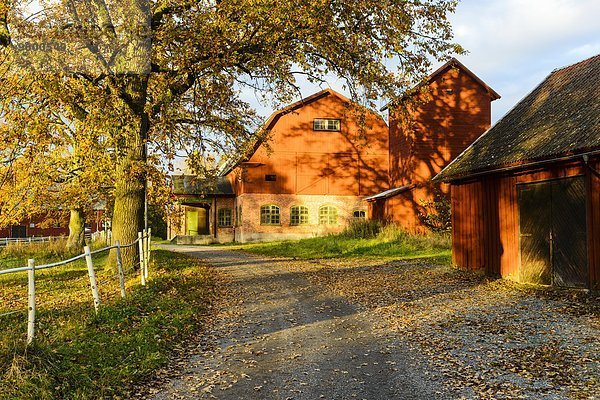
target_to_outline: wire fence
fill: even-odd
[[[82,254],[58,262],[36,265],[35,259],[28,259],[28,266],[0,270],[1,285],[0,290],[0,318],[5,319],[2,324],[23,323],[23,315],[27,314],[27,345],[32,343],[38,330],[46,328],[37,319],[40,308],[44,310],[45,322],[49,313],[59,324],[63,314],[68,313],[74,309],[84,309],[92,305],[97,313],[103,302],[110,302],[118,298],[125,298],[132,286],[139,284],[146,285],[149,273],[151,229],[138,232],[138,238],[131,243],[123,245],[118,241],[111,245],[93,251],[86,245]],[[139,254],[139,268],[135,266],[124,269],[121,250],[134,247]],[[104,263],[94,263],[94,258],[105,257],[113,248],[116,253],[116,270],[108,268]]]

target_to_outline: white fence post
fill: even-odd
[[[145,228],[143,231],[143,241],[144,247],[143,245],[144,255],[144,276],[147,281],[148,277],[148,255],[149,247],[148,236],[148,232]]]
[[[146,265],[147,273],[151,257],[151,228],[148,228],[147,235],[148,235],[147,242],[147,248]]]
[[[138,243],[140,262],[140,270],[141,282],[142,286],[145,286],[146,284],[144,265],[144,255],[143,234],[142,232],[138,232]]]
[[[94,300],[94,307],[96,312],[97,312],[100,304],[100,300],[98,292],[97,282],[95,277],[95,273],[93,263],[91,252],[89,246],[85,246],[84,249],[86,262],[88,270],[90,285],[92,291],[92,295]]]
[[[120,241],[116,239],[115,243],[116,247],[116,257],[119,277],[119,281],[121,297],[125,298],[126,294],[125,290],[124,275],[122,264],[121,252],[120,245]]]
[[[35,335],[35,315],[36,311],[35,298],[35,264],[34,259],[28,259],[28,266],[29,267],[28,274],[28,317],[27,340],[28,345],[32,343]]]

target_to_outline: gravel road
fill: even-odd
[[[169,250],[185,253],[202,259],[214,266],[228,278],[234,298],[228,301],[226,317],[220,319],[211,335],[216,338],[215,343],[189,356],[184,366],[178,363],[177,376],[168,380],[155,389],[151,399],[196,399],[200,398],[243,399],[447,399],[438,377],[428,370],[426,360],[400,340],[397,335],[391,336],[381,320],[309,282],[302,272],[290,269],[286,261],[254,256],[213,247],[179,246],[164,246]]]

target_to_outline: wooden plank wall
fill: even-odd
[[[519,221],[517,191],[517,184],[528,183],[580,175],[585,175],[587,179],[589,280],[589,288],[600,289],[600,176],[580,164],[576,165],[571,164],[530,171],[519,175],[489,176],[479,181],[464,182],[453,184],[451,189],[452,219],[452,260],[454,265],[471,270],[484,270],[487,274],[498,275],[515,280],[519,279],[520,256],[519,245]],[[600,159],[589,163],[593,169],[600,172]]]
[[[590,288],[598,290],[600,287],[600,178],[597,174],[600,169],[600,160],[591,163],[592,170],[588,170],[588,232],[588,251],[590,267],[589,274]]]
[[[453,245],[452,258],[453,264],[462,268],[473,270],[479,270],[485,268],[483,232],[484,231],[483,214],[483,194],[481,182],[466,183],[468,184],[453,185],[451,192],[452,222],[453,227],[452,234],[452,241]]]
[[[509,277],[515,275],[519,265],[518,224],[515,181],[515,177],[492,177],[484,180],[453,185],[451,193],[452,201],[453,247],[453,262],[456,266],[472,270],[482,270],[491,275],[501,275]]]

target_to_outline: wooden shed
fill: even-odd
[[[453,262],[457,267],[481,271],[519,281],[569,287],[600,288],[600,149],[600,55],[570,66],[554,71],[495,125],[481,136],[434,178],[451,184],[451,194],[453,237]]]

